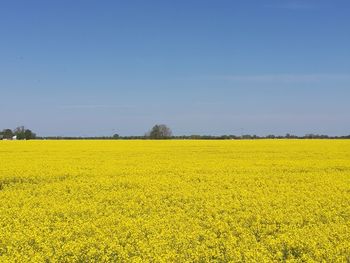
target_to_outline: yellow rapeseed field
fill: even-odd
[[[350,140],[265,140],[223,141],[172,141],[0,141],[0,262],[280,262],[350,262]]]

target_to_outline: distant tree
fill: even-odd
[[[6,139],[11,139],[13,137],[13,133],[11,129],[4,129],[2,132],[3,138]]]
[[[24,132],[25,139],[27,140],[34,139],[36,138],[36,134],[31,131],[32,130],[26,129]]]
[[[114,134],[113,137],[115,139],[119,139],[120,135],[119,137],[119,134]]]
[[[13,135],[17,136],[17,139],[20,140],[27,140],[34,139],[36,138],[36,134],[29,129],[25,129],[25,127],[24,126],[20,126],[16,128],[15,128],[13,132]]]
[[[316,139],[322,137],[320,135],[316,134],[315,134],[309,133],[311,134],[307,134],[303,137],[305,138],[310,139]]]
[[[20,126],[16,128],[15,128],[13,132],[14,135],[18,137],[16,138],[19,140],[21,140],[25,139],[25,130],[24,126]]]
[[[148,137],[152,139],[166,139],[171,137],[172,136],[172,132],[170,128],[163,124],[158,124],[154,126],[149,133],[149,135]]]
[[[242,135],[241,138],[244,139],[252,139],[252,136],[248,134],[244,134],[246,135]]]
[[[285,138],[292,139],[298,138],[298,136],[288,133],[285,135]]]

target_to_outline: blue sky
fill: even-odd
[[[233,1],[223,0],[95,1],[90,0],[30,1],[3,0],[0,4],[0,129],[24,125],[42,135],[77,135],[81,136],[118,134],[125,135],[141,135],[157,123],[164,123],[170,126],[175,134],[239,134],[246,133],[262,135],[291,133],[301,135],[308,133],[320,133],[334,135],[350,134],[350,1],[343,0],[265,0]]]

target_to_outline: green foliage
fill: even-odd
[[[149,134],[149,138],[154,139],[166,139],[171,137],[172,136],[172,132],[170,128],[163,124],[157,124],[159,125],[155,125],[151,130]]]
[[[36,134],[29,129],[25,129],[25,127],[23,126],[19,126],[12,131],[11,129],[4,129],[0,134],[0,136],[1,134],[3,139],[12,139],[14,135],[15,136],[18,137],[15,139],[22,140],[27,140],[34,139],[36,138]]]
[[[3,138],[6,139],[11,139],[13,137],[13,133],[11,129],[4,129],[2,132]]]

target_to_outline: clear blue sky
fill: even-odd
[[[24,125],[42,135],[109,135],[116,133],[123,135],[142,135],[156,123],[167,123],[176,135],[185,134],[239,134],[246,133],[262,135],[291,133],[302,135],[306,133],[321,133],[333,135],[350,134],[350,1],[346,0],[273,0],[249,0],[236,1],[222,0],[96,1],[85,0],[35,1],[4,0],[0,2],[0,129]]]

